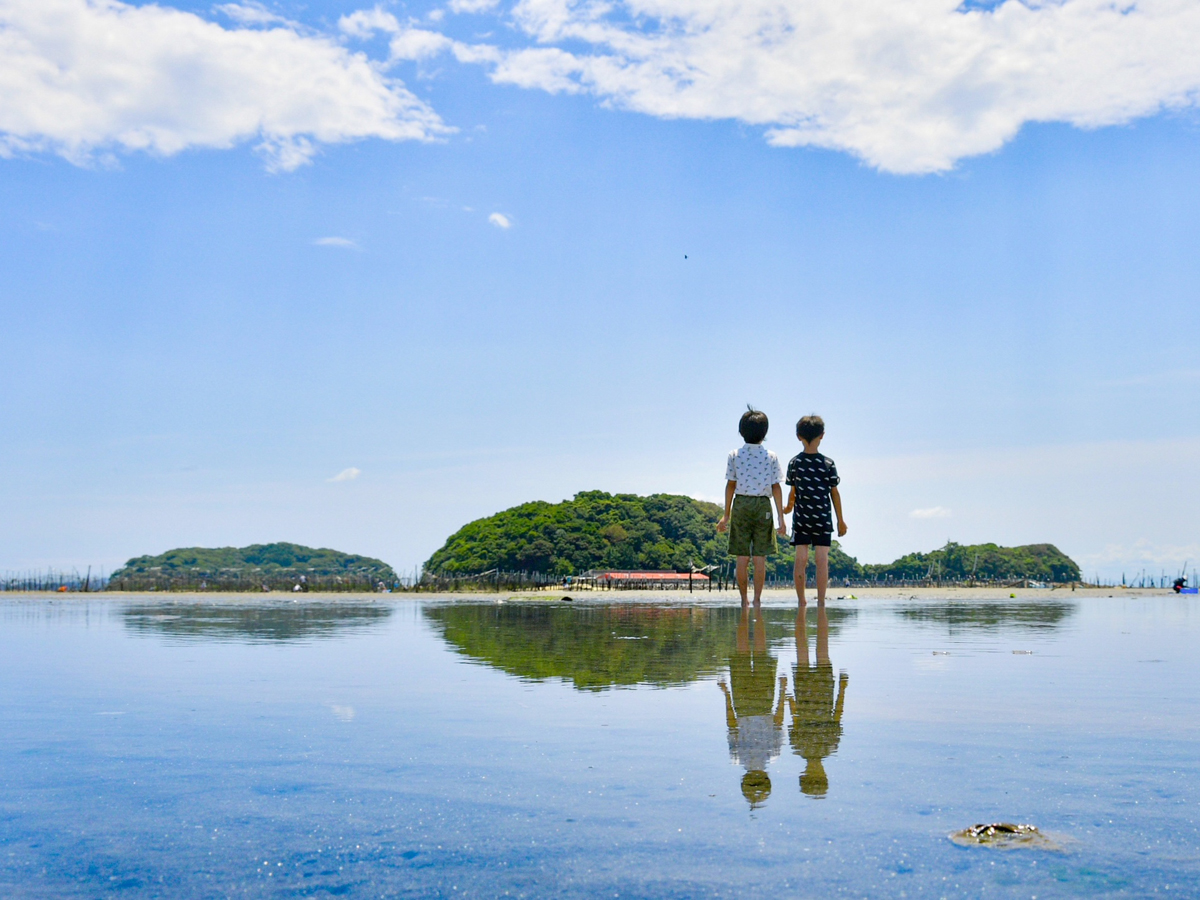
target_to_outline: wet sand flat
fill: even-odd
[[[761,610],[742,610],[735,594],[596,592],[566,604],[560,596],[308,594],[7,595],[0,597],[0,773],[0,897],[528,896],[533,897],[955,896],[1048,897],[1200,895],[1200,658],[1200,610],[1195,599],[1158,591],[833,590],[827,608],[798,614],[790,591],[768,593]],[[980,823],[1029,823],[1051,839],[1008,852],[951,838]]]

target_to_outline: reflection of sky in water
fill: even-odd
[[[794,610],[770,608],[742,634],[738,609],[553,607],[396,603],[328,607],[247,604],[228,615],[165,604],[0,601],[0,773],[0,896],[362,896],[539,895],[742,896],[773,891],[781,895],[1138,896],[1165,890],[1184,897],[1200,891],[1200,841],[1193,822],[1198,799],[1197,617],[1189,600],[1156,598],[1085,601],[1032,610],[985,604],[839,603],[831,608],[824,651],[816,611],[809,608],[804,660],[798,660]],[[1030,821],[1075,841],[1067,854],[955,847],[945,835],[968,824],[1000,820]],[[755,719],[731,745],[730,714]]]

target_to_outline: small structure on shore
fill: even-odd
[[[612,570],[588,573],[598,588],[605,589],[679,589],[690,585],[702,589],[708,589],[711,584],[710,576],[700,572],[648,571],[632,571]]]

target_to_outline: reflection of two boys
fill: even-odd
[[[794,692],[788,695],[786,675],[776,679],[777,659],[767,651],[764,620],[760,609],[754,608],[754,638],[750,637],[750,610],[743,609],[737,632],[737,651],[731,659],[729,684],[718,683],[725,696],[730,757],[746,769],[740,786],[752,809],[764,803],[772,790],[767,765],[780,754],[786,703],[791,715],[788,738],[794,752],[806,760],[806,770],[800,777],[800,789],[809,796],[822,797],[829,788],[822,760],[836,751],[842,734],[841,722],[848,676],[842,671],[835,687],[828,649],[829,620],[823,606],[817,612],[816,665],[809,664],[807,619],[802,607],[796,622],[797,664],[793,671]]]

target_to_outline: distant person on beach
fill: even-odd
[[[806,759],[806,768],[799,780],[802,793],[815,798],[823,797],[828,792],[828,779],[822,760],[836,752],[842,735],[842,721],[848,677],[844,671],[839,674],[835,692],[833,672],[829,655],[829,624],[825,606],[818,605],[815,665],[809,664],[806,607],[799,607],[796,624],[797,664],[794,670],[793,697],[788,698],[792,719],[789,729],[789,741],[795,754]]]
[[[729,685],[723,680],[717,683],[724,695],[730,757],[745,768],[740,787],[752,809],[763,804],[771,792],[771,781],[767,772],[768,764],[781,752],[786,693],[786,676],[780,676],[776,685],[777,659],[767,649],[765,620],[760,606],[754,607],[753,644],[751,640],[751,612],[748,605],[744,605],[739,617],[736,651],[730,660]]]
[[[797,438],[803,443],[803,451],[789,462],[786,481],[790,488],[788,503],[784,511],[793,513],[792,543],[795,548],[794,582],[800,608],[806,605],[806,579],[810,545],[815,547],[818,605],[824,605],[828,581],[828,560],[832,539],[831,503],[836,514],[838,537],[847,533],[838,486],[840,480],[833,460],[817,452],[825,431],[823,419],[815,414],[800,419],[796,427]]]
[[[781,489],[782,471],[777,455],[761,445],[768,432],[769,423],[766,414],[750,407],[739,422],[739,431],[745,442],[738,450],[730,452],[727,462],[724,515],[717,524],[718,533],[729,529],[729,553],[736,557],[736,577],[743,605],[747,604],[749,561],[754,558],[754,603],[759,605],[766,575],[766,557],[776,551],[775,533],[787,537]],[[772,497],[778,514],[778,528],[772,526]]]

